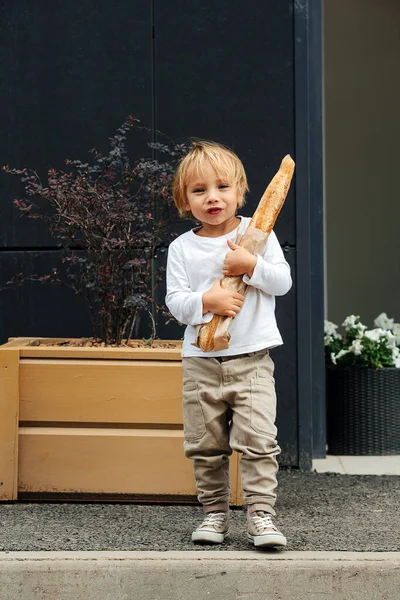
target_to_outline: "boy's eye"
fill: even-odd
[[[204,190],[204,188],[195,188],[193,191],[193,193],[203,192]]]
[[[220,184],[219,188],[224,189],[229,187],[229,185],[227,184]]]

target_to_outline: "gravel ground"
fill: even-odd
[[[194,546],[189,539],[192,529],[203,517],[199,506],[99,503],[20,503],[0,504],[0,551],[31,551],[84,550],[89,551],[122,550],[247,550],[253,548],[246,540],[244,510],[232,509],[231,536],[220,546]],[[301,473],[297,471],[282,471],[279,475],[279,486],[276,522],[288,538],[287,550],[362,551],[400,551],[400,476],[357,476],[333,474]]]

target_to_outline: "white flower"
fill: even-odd
[[[391,348],[395,348],[396,346],[396,338],[390,330],[386,330],[385,332],[384,330],[384,337],[386,337],[387,341],[387,347]]]
[[[336,355],[333,353],[331,353],[331,359],[334,365],[335,364],[336,366],[337,362],[336,361],[343,356],[348,353],[349,353],[349,350],[342,349]]]
[[[364,336],[372,340],[373,341],[379,342],[381,337],[387,337],[385,336],[385,332],[382,328],[376,328],[372,330],[368,330],[364,332]]]
[[[356,321],[358,317],[354,315],[349,315],[342,324],[346,331],[348,331],[356,325]]]
[[[356,355],[361,355],[363,347],[362,342],[360,339],[355,339],[349,348],[349,351],[352,352]]]
[[[341,339],[341,335],[336,331],[338,327],[337,325],[332,322],[325,320],[324,323],[324,331],[325,335],[324,340],[324,345],[327,346],[331,343],[336,339]]]
[[[367,327],[360,322],[356,324],[354,325],[354,329],[358,330],[357,331],[357,336],[358,338],[362,338],[364,333],[367,329]]]
[[[394,365],[396,368],[400,368],[400,349],[397,347],[396,347],[392,349],[392,358]]]
[[[336,339],[341,337],[340,336],[336,331],[338,327],[337,325],[332,322],[325,320],[324,323],[324,332],[326,336],[330,336]]]
[[[396,344],[400,345],[400,323],[394,323],[393,326],[392,332],[394,335],[395,336]]]
[[[381,328],[385,330],[391,330],[393,327],[394,323],[394,319],[389,319],[386,313],[381,313],[374,321],[374,323],[377,328]]]

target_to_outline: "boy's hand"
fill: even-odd
[[[227,242],[231,251],[226,254],[223,265],[222,274],[225,276],[238,276],[246,274],[251,278],[257,263],[257,257],[244,248],[228,240]]]
[[[243,305],[244,300],[244,296],[238,293],[221,287],[221,279],[217,279],[210,290],[209,290],[203,294],[203,314],[210,312],[217,315],[224,316],[235,317]]]

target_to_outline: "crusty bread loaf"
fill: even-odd
[[[229,343],[230,335],[228,331],[229,324],[232,320],[232,317],[224,317],[216,314],[209,323],[201,326],[199,329],[197,337],[197,344],[204,352],[208,352],[214,350],[224,349]],[[234,277],[222,277],[221,283],[221,287],[235,291],[243,295],[246,293],[247,286],[243,281],[241,276]],[[222,340],[219,344],[218,340]]]
[[[290,155],[286,155],[283,159],[278,171],[271,181],[262,197],[254,214],[250,222],[249,227],[254,227],[263,231],[269,234],[272,230],[276,221],[278,215],[286,198],[293,174],[295,164]]]
[[[271,181],[261,199],[245,233],[238,244],[251,252],[261,253],[266,244],[269,235],[272,230],[287,195],[294,171],[295,164],[290,155],[285,155],[278,171]],[[228,330],[232,317],[227,317],[215,315],[209,323],[198,327],[197,336],[195,345],[199,347],[205,352],[224,349],[228,348],[230,337]],[[222,287],[244,294],[247,288],[240,275],[236,277],[223,277],[221,283]]]
[[[205,352],[209,352],[213,350],[215,343],[214,338],[217,327],[220,321],[217,319],[218,315],[215,315],[211,321],[207,324],[201,326],[198,333],[197,340],[197,346],[201,348]]]

